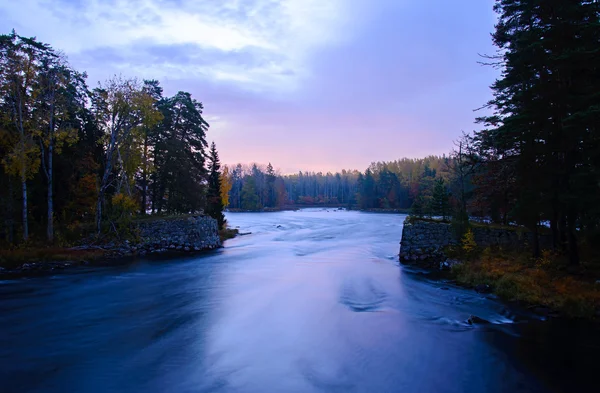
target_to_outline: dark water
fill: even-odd
[[[140,260],[131,266],[74,272],[50,277],[0,282],[0,392],[475,392],[571,392],[595,391],[599,348],[591,340],[594,336],[584,326],[543,322],[509,310],[500,303],[470,291],[444,286],[397,265],[397,256],[403,216],[316,210],[261,214],[229,214],[230,223],[254,234],[228,241],[225,248],[199,257],[184,257],[174,260]],[[489,325],[471,326],[463,322],[472,314],[493,322]]]

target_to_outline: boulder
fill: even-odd
[[[489,324],[490,322],[486,320],[481,318],[474,315],[471,315],[466,321],[469,325],[482,324]]]

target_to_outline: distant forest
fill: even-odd
[[[344,170],[335,173],[309,172],[301,172],[291,175],[282,175],[275,172],[272,165],[262,166],[256,164],[248,165],[239,164],[225,169],[223,173],[222,186],[227,194],[226,204],[232,209],[255,210],[266,208],[277,208],[299,206],[340,206],[363,209],[410,209],[415,200],[421,199],[424,207],[433,209],[433,193],[436,182],[442,182],[449,198],[453,165],[451,157],[429,156],[423,159],[403,159],[395,161],[374,163],[363,172],[356,170]]]

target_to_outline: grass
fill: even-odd
[[[69,261],[77,262],[95,260],[105,257],[107,253],[107,250],[97,249],[81,250],[57,247],[24,247],[7,250],[0,250],[0,266],[9,269],[19,267],[25,263],[40,262],[46,262]]]
[[[226,228],[219,230],[219,236],[222,242],[228,239],[231,239],[235,237],[239,234],[239,230],[235,228]]]
[[[453,267],[452,274],[458,283],[463,285],[474,286],[481,284],[488,284],[500,298],[530,306],[544,306],[557,311],[566,316],[590,318],[597,317],[600,309],[600,284],[596,284],[597,274],[589,266],[583,265],[576,269],[568,268],[564,259],[546,250],[539,259],[529,258],[526,254],[488,248],[474,255],[467,257],[464,263]]]

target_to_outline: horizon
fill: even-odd
[[[0,5],[0,22],[24,36],[33,36],[65,53],[75,68],[88,73],[88,86],[93,87],[115,74],[126,76],[159,80],[167,95],[186,90],[204,105],[204,115],[210,126],[206,139],[216,142],[223,164],[270,162],[286,174],[301,171],[332,172],[351,167],[363,171],[373,162],[448,154],[461,132],[475,129],[473,110],[482,106],[492,97],[489,87],[497,75],[495,69],[478,64],[479,55],[495,52],[489,36],[494,26],[493,1],[466,0],[450,3],[440,0],[426,4],[416,1],[384,0],[375,4],[357,0],[322,3],[316,0],[247,1],[206,2],[142,0],[135,3],[117,0],[113,2],[64,0],[48,3],[41,0],[26,0]]]

